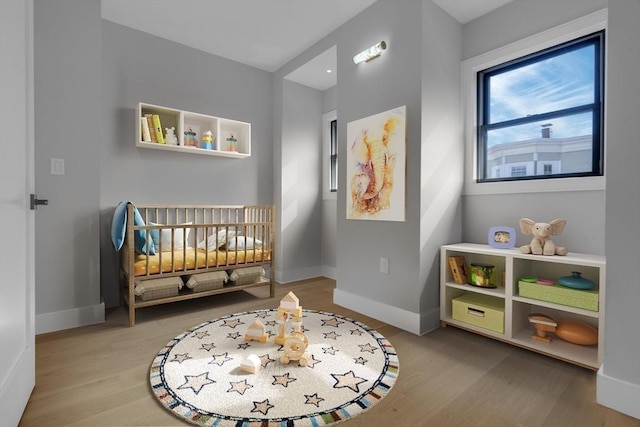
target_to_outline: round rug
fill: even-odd
[[[303,310],[302,331],[308,340],[307,357],[302,361],[291,360],[285,365],[281,359],[284,354],[283,346],[274,343],[278,324],[275,319],[276,310],[261,310],[230,315],[203,323],[174,338],[156,355],[150,369],[150,381],[153,392],[163,406],[179,417],[195,425],[224,427],[280,425],[287,426],[328,426],[358,415],[374,405],[386,395],[394,384],[398,374],[399,362],[395,350],[383,336],[360,322],[332,313]],[[244,336],[257,319],[264,325],[268,340],[264,343],[256,340],[246,341]],[[257,373],[250,373],[240,367],[253,359],[258,367]],[[288,332],[293,331],[287,323]]]

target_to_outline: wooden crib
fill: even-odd
[[[135,311],[140,308],[257,287],[270,287],[270,297],[274,297],[274,206],[193,206],[135,205],[128,203],[127,208],[125,240],[120,252],[120,282],[122,302],[128,306],[130,327],[135,325]]]

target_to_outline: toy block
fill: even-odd
[[[255,374],[260,370],[261,366],[261,361],[259,357],[255,354],[251,354],[241,363],[240,367],[242,371],[249,373]]]
[[[297,309],[299,306],[299,300],[297,296],[292,292],[290,291],[287,295],[286,294],[280,302],[280,306],[281,308],[290,309]]]
[[[244,338],[245,342],[249,342],[254,340],[258,341],[262,343],[266,343],[269,337],[268,332],[267,334],[265,330],[265,326],[259,319],[255,319],[252,323],[248,328]]]

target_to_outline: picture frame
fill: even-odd
[[[402,106],[347,123],[346,178],[346,219],[354,220],[405,221],[406,165],[406,106]]]
[[[494,226],[489,229],[488,236],[488,244],[492,247],[499,249],[509,249],[514,247],[516,240],[516,231],[513,227],[499,226]]]

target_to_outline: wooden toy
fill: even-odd
[[[290,291],[287,295],[286,294],[280,302],[280,308],[286,309],[289,310],[301,309],[300,305],[299,304],[299,300],[296,295],[292,292]]]
[[[533,313],[527,317],[537,331],[532,335],[532,339],[543,342],[549,343],[552,339],[545,332],[552,332],[561,339],[574,344],[583,345],[593,345],[598,343],[598,329],[585,323],[567,320],[557,322],[550,317],[543,314]]]
[[[286,330],[287,328],[287,321],[293,319],[295,331],[301,332],[302,314],[302,308],[299,304],[299,300],[293,292],[289,292],[281,301],[276,313],[275,317],[277,325],[277,333],[274,342],[279,345],[284,345],[288,337]]]
[[[548,343],[551,342],[551,337],[547,336],[546,332],[553,332],[556,330],[557,324],[553,319],[545,315],[536,313],[533,313],[528,316],[529,320],[535,328],[535,333],[530,337],[533,339],[539,341]]]
[[[259,319],[255,319],[249,326],[245,335],[244,340],[245,342],[249,342],[254,340],[258,341],[262,343],[266,343],[269,338],[269,334],[265,330],[265,324]]]
[[[293,332],[287,339],[284,344],[284,354],[280,359],[281,364],[287,364],[291,361],[298,361],[299,365],[304,367],[308,365],[309,361],[311,361],[311,354],[306,351],[308,344],[308,338],[301,332]]]
[[[585,323],[572,321],[560,321],[556,329],[555,334],[562,339],[569,342],[580,345],[593,345],[598,343],[598,329]]]
[[[261,366],[261,361],[259,357],[255,354],[251,354],[240,364],[240,369],[245,372],[255,374],[260,370]]]

